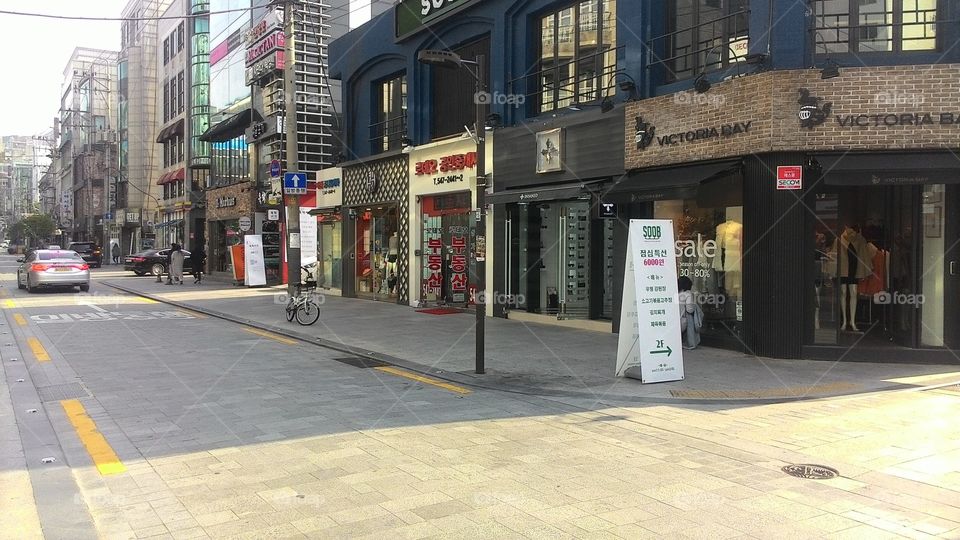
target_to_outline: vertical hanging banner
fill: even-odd
[[[620,330],[618,344],[616,375],[640,379],[642,383],[676,381],[684,378],[680,324],[676,259],[673,225],[671,220],[630,220],[627,252],[622,299]]]
[[[247,286],[261,286],[266,285],[265,265],[263,253],[262,235],[244,235],[244,284]]]
[[[308,266],[316,263],[318,259],[317,246],[317,236],[318,230],[317,217],[308,213],[315,207],[306,207],[300,206],[300,238],[301,260],[301,266]]]

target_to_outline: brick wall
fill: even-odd
[[[941,113],[952,114],[955,122],[960,118],[960,64],[842,68],[840,77],[822,81],[819,70],[774,71],[715,83],[707,93],[683,92],[631,103],[625,109],[625,168],[629,169],[777,151],[846,151],[957,148],[960,144],[960,123],[941,125]],[[810,129],[800,126],[799,114],[799,88],[807,88],[811,96],[821,98],[820,107],[829,102],[833,107],[825,122]],[[655,128],[655,138],[646,149],[638,149],[635,142],[635,118],[639,115]],[[661,145],[659,138],[678,133],[685,139],[692,130],[694,141]],[[723,136],[722,128],[750,122],[750,127],[746,132]],[[719,135],[697,138],[697,130],[716,128]],[[837,119],[848,120],[852,115],[854,122],[844,126]],[[917,118],[933,122],[916,125]]]

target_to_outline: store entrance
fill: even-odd
[[[958,324],[955,306],[958,302],[956,279],[950,275],[950,256],[955,257],[956,223],[950,212],[957,213],[954,186],[932,184],[923,186],[828,186],[816,195],[814,229],[815,237],[812,324],[813,344],[849,347],[873,347],[942,348],[956,339],[954,329]]]
[[[944,283],[945,327],[945,338],[946,346],[953,350],[960,349],[960,184],[946,185],[945,196],[945,206],[943,210],[945,247],[942,267],[945,278]]]
[[[356,280],[358,296],[382,301],[396,301],[398,296],[399,276],[399,221],[396,205],[385,205],[361,209],[356,221]]]

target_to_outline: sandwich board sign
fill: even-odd
[[[630,220],[617,355],[616,375],[640,379],[642,383],[675,381],[684,379],[678,296],[677,272],[673,225],[671,220]]]

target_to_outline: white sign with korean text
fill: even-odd
[[[616,375],[640,379],[642,383],[650,383],[682,380],[684,376],[680,324],[676,259],[673,225],[670,220],[630,220],[616,369]]]
[[[317,262],[317,217],[309,214],[313,207],[300,207],[300,249],[301,265],[305,266],[313,264]]]
[[[262,235],[244,235],[244,284],[247,286],[259,286],[266,285],[265,266],[264,261]]]

